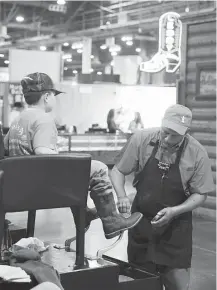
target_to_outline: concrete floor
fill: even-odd
[[[191,273],[191,283],[190,290],[212,290],[216,289],[216,223],[214,222],[204,220],[194,219],[193,223],[194,225],[193,235],[194,239],[193,252],[193,261]],[[54,243],[63,244],[66,239],[74,235],[75,231],[73,219],[70,209],[66,208],[65,209],[45,210],[37,211],[35,236],[44,241],[48,241]],[[93,221],[89,230],[86,235],[86,241],[85,250],[86,254],[94,256],[99,248],[103,248],[112,243],[112,240],[105,240],[103,232],[102,225],[100,220]],[[122,260],[127,260],[126,250],[127,240],[127,234],[125,233],[122,241],[111,251],[106,254]],[[27,213],[22,213],[7,214],[7,218],[16,224],[22,226],[26,226]],[[130,184],[130,178],[127,183],[127,192],[131,193],[133,189]],[[91,207],[92,203],[90,200],[88,202]],[[75,244],[71,246],[75,248]]]

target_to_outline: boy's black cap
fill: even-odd
[[[21,84],[24,96],[26,94],[38,92],[49,91],[53,91],[55,95],[62,93],[62,92],[55,89],[54,86],[52,79],[46,74],[44,73],[35,72],[37,73],[33,73],[26,76],[21,80]]]

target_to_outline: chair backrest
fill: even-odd
[[[69,207],[75,205],[86,207],[90,174],[91,156],[87,154],[69,154],[65,155],[43,155],[33,156],[13,157],[0,161],[0,169],[4,171],[2,191],[2,205],[5,212],[16,212],[21,211],[54,208]]]

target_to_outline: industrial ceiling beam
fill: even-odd
[[[136,31],[137,27],[142,27],[144,31],[150,31],[150,26],[152,30],[158,28],[158,27],[159,16],[149,18],[142,18],[141,20],[137,20],[129,21],[123,24],[111,24],[110,29],[102,30],[98,27],[89,29],[72,32],[67,34],[65,33],[60,33],[55,35],[55,38],[53,38],[53,35],[49,35],[37,38],[21,39],[16,42],[16,48],[17,47],[22,44],[23,45],[25,44],[26,47],[35,47],[41,44],[51,46],[51,45],[60,44],[66,41],[75,41],[80,40],[85,37],[90,37],[94,40],[100,39],[104,39],[108,37],[120,35],[122,33],[129,33],[132,31]],[[204,9],[199,11],[193,11],[188,13],[188,17],[193,17],[209,13],[214,12],[213,7],[208,9]],[[10,48],[15,46],[10,42],[6,42],[4,43],[0,43],[0,51],[6,51]],[[180,17],[186,17],[186,13],[182,12],[184,13],[180,13]]]
[[[17,24],[16,22],[10,22],[12,23],[8,23],[7,26],[9,28],[11,28],[19,30],[27,30],[34,31],[38,30],[38,22],[28,24],[22,23]],[[55,29],[51,26],[48,27],[44,26],[40,26],[40,31],[43,32],[47,32],[49,33],[53,31]]]
[[[45,8],[49,9],[48,8],[50,4],[46,3],[46,1],[20,1],[16,3],[22,6],[29,6],[34,7]],[[13,1],[2,1],[2,3],[4,3],[9,4],[9,3],[13,4],[15,2]]]
[[[169,4],[168,2],[161,5],[157,4],[153,6],[149,7],[140,7],[140,9],[136,8],[129,10],[126,11],[129,17],[133,17],[135,19],[137,16],[140,20],[140,18],[145,18],[150,16],[151,14],[154,18],[154,14],[159,14],[159,7],[161,7],[162,14],[165,9],[168,11],[168,9],[173,9],[174,5],[170,0]],[[51,26],[40,25],[40,32],[45,33],[59,33],[62,31],[66,30],[68,26],[71,21],[75,16],[80,15],[81,8],[82,8],[85,3],[86,2],[82,2],[81,6],[75,12],[64,24],[59,24]],[[19,29],[34,31],[38,31],[38,23],[25,24],[23,23],[13,23],[13,22],[8,24],[8,28]],[[91,18],[87,18],[85,23],[85,27],[89,27],[89,22],[91,22],[95,21],[96,23],[100,23],[100,21],[99,16],[97,17]],[[180,2],[176,2],[176,12],[180,8],[182,9],[184,4],[181,0]],[[120,12],[116,12],[114,13],[109,15],[110,19],[111,23],[113,18],[114,17],[118,17],[119,13]],[[135,3],[133,4],[145,2],[142,0],[140,1],[133,2]],[[124,2],[121,4],[129,4],[128,2]],[[80,23],[80,24],[81,28],[83,23]],[[79,24],[77,21],[75,25]]]

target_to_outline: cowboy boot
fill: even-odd
[[[117,212],[116,206],[112,192],[108,194],[104,195],[99,195],[95,194],[94,195],[92,191],[91,197],[93,200],[97,210],[99,216],[102,222],[105,235],[106,239],[110,239],[120,235],[123,231],[130,229],[137,225],[143,216],[141,213],[137,212],[133,213],[130,217],[126,218]]]

